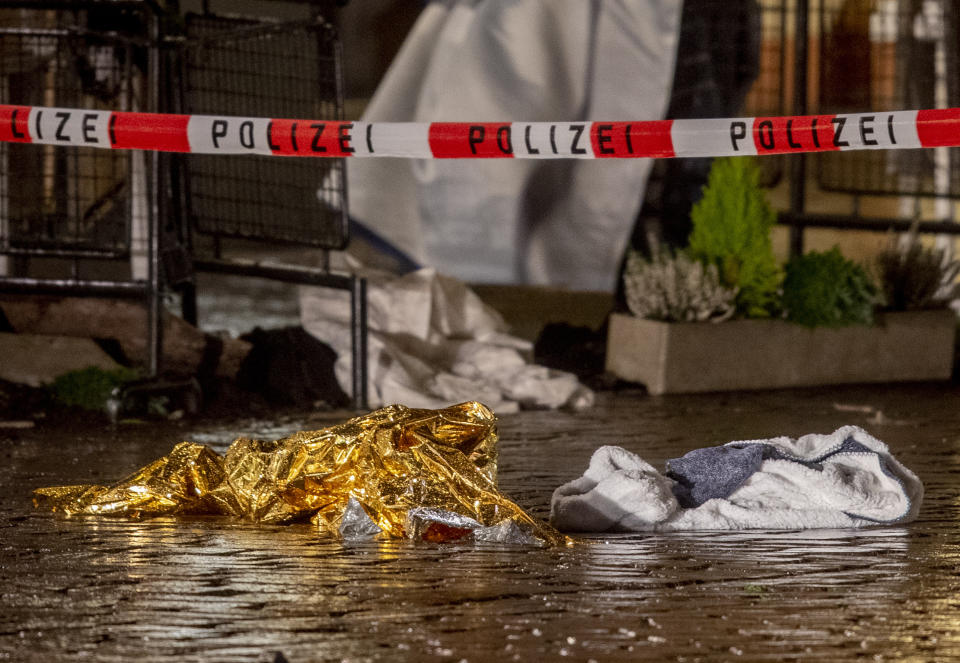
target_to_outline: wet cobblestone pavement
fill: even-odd
[[[922,478],[927,492],[919,521],[908,526],[853,530],[670,534],[597,537],[562,550],[463,544],[429,545],[402,542],[347,544],[318,539],[310,526],[264,527],[215,518],[145,520],[63,518],[32,509],[29,491],[40,486],[70,483],[109,482],[168,452],[181,438],[204,442],[221,450],[240,433],[275,438],[299,428],[319,428],[346,417],[312,414],[299,419],[76,428],[48,427],[0,433],[0,661],[429,661],[644,660],[667,661],[960,661],[960,387],[923,385],[652,398],[637,392],[601,395],[597,408],[578,413],[530,412],[501,417],[501,489],[537,515],[546,516],[552,489],[582,472],[592,451],[600,444],[621,444],[657,466],[690,449],[738,439],[830,432],[843,424],[858,424],[889,444],[894,454]]]

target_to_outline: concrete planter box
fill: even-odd
[[[738,320],[719,323],[665,323],[619,314],[611,315],[607,343],[606,369],[622,379],[643,383],[651,394],[744,390],[851,383],[948,380],[952,373],[956,315],[949,310],[878,314],[874,327],[810,328],[778,320]]]

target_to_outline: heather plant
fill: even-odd
[[[715,159],[702,198],[691,210],[692,229],[689,247],[691,257],[716,267],[722,286],[736,289],[736,312],[747,317],[767,317],[779,311],[779,289],[783,275],[773,253],[770,234],[776,219],[776,213],[767,201],[763,189],[759,186],[760,170],[753,160],[743,157]]]
[[[856,324],[869,325],[873,323],[873,312],[878,299],[878,291],[866,270],[860,265],[844,257],[838,247],[825,252],[812,252],[792,258],[787,264],[783,288],[783,305],[788,320],[810,327],[823,326],[835,327]]]
[[[624,285],[627,304],[631,312],[638,317],[670,322],[720,321],[730,317],[735,309],[736,288],[727,288],[721,284],[716,266],[691,259],[685,252],[673,253],[665,246],[649,259],[636,252],[629,253],[624,273]]]

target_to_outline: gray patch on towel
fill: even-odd
[[[692,450],[680,458],[668,460],[666,464],[666,475],[675,481],[673,492],[679,504],[685,508],[694,508],[713,498],[724,498],[730,495],[762,466],[765,445],[751,444],[721,446]]]
[[[789,460],[816,470],[821,470],[823,461],[836,454],[845,453],[875,453],[849,436],[843,443],[814,459],[804,459],[789,455],[772,445],[761,443],[745,443],[724,445],[693,450],[682,457],[668,460],[666,464],[666,475],[675,481],[673,492],[679,504],[685,508],[695,508],[713,498],[726,498],[730,495],[760,469],[764,460]],[[881,466],[887,475],[894,476],[882,461]]]

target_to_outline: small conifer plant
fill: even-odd
[[[776,219],[776,213],[766,200],[765,193],[759,184],[760,170],[753,160],[743,157],[717,158],[713,163],[702,198],[691,210],[692,229],[689,248],[691,257],[716,266],[723,286],[737,289],[736,306],[738,315],[749,317],[769,317],[779,311],[779,290],[783,274],[773,254],[770,233]]]

